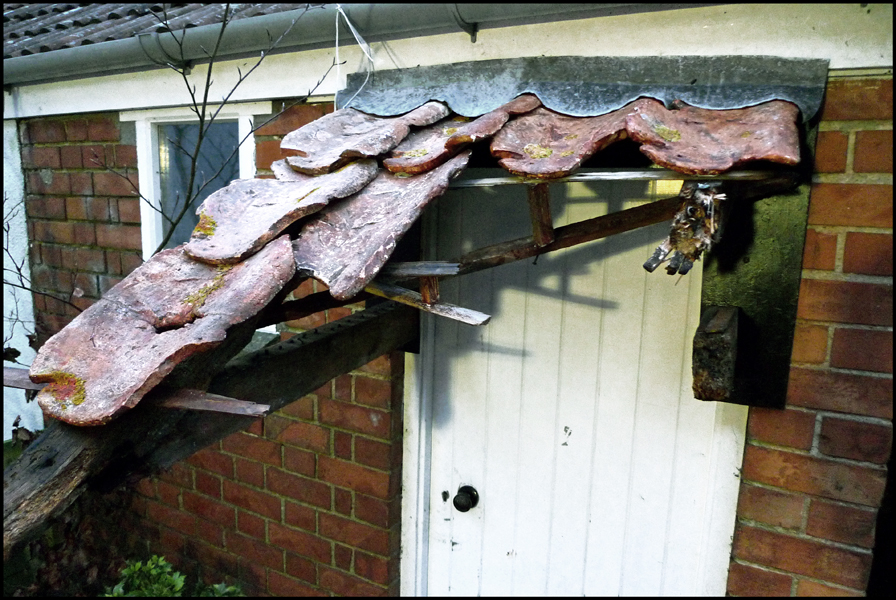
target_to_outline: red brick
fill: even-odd
[[[727,591],[729,595],[738,596],[790,596],[793,578],[786,575],[765,570],[731,561],[730,565],[727,583]]]
[[[352,435],[344,432],[336,431],[334,434],[334,452],[336,457],[348,460],[352,460]]]
[[[271,571],[269,574],[268,588],[271,595],[276,596],[288,597],[321,596],[326,596],[330,595],[325,592],[310,586],[305,582],[297,580],[279,573]]]
[[[286,446],[284,446],[283,453],[283,466],[285,470],[302,475],[314,477],[316,473],[316,456],[314,453]]]
[[[247,429],[243,430],[247,433],[257,437],[262,437],[264,429],[263,419],[258,419],[254,421]]]
[[[835,266],[837,239],[837,235],[819,233],[812,229],[807,229],[803,257],[803,269],[833,270]]]
[[[275,496],[265,492],[259,491],[224,479],[223,486],[223,494],[224,500],[237,506],[253,512],[279,521],[281,517],[281,500]]]
[[[317,511],[309,507],[286,500],[285,505],[285,513],[284,520],[285,524],[300,528],[314,533],[317,529]]]
[[[84,168],[93,169],[101,169],[105,167],[112,167],[114,164],[114,155],[113,146],[109,145],[87,145],[79,147],[81,151],[81,160]]]
[[[388,585],[390,577],[389,561],[385,558],[375,556],[360,552],[355,552],[355,573],[361,577],[382,585]]]
[[[321,455],[318,459],[318,470],[320,479],[341,487],[350,489],[354,491],[380,498],[388,498],[389,490],[389,475],[354,463]]]
[[[91,141],[118,141],[120,137],[118,126],[111,117],[103,116],[97,116],[87,119],[88,137]]]
[[[141,479],[135,487],[136,491],[140,494],[148,498],[156,498],[156,489],[155,484],[158,483],[152,480],[153,479],[146,477],[148,478]]]
[[[259,565],[282,571],[283,567],[283,551],[259,541],[248,537],[238,533],[230,533],[227,537],[227,550],[237,555],[245,558]]]
[[[221,499],[222,494],[221,487],[222,486],[220,477],[209,474],[201,470],[195,470],[195,478],[196,490],[200,492],[216,499]]]
[[[795,328],[793,348],[791,361],[798,363],[810,363],[819,364],[825,362],[827,355],[828,333],[828,328],[823,326],[797,324]]]
[[[187,489],[193,489],[193,470],[181,463],[175,463],[172,467],[159,473],[156,477],[160,480],[169,482],[180,486]]]
[[[319,401],[321,422],[327,424],[384,439],[389,439],[391,422],[391,415],[387,412],[381,411],[334,400],[320,399]]]
[[[28,173],[26,191],[37,194],[48,194],[69,195],[71,192],[71,181],[68,173],[61,173],[57,171],[45,170],[42,172],[33,171]]]
[[[346,374],[337,377],[333,379],[334,387],[334,392],[332,398],[335,400],[341,400],[350,401],[352,398],[352,377]]]
[[[268,440],[251,436],[244,433],[239,433],[225,438],[222,443],[223,450],[254,460],[277,466],[281,466],[281,446]]]
[[[790,405],[892,419],[893,415],[893,380],[888,378],[872,377],[843,373],[797,368],[791,368],[787,400]]]
[[[813,536],[843,543],[870,548],[874,547],[877,511],[832,503],[813,499],[810,505],[806,533]]]
[[[96,276],[85,273],[74,273],[72,279],[73,291],[81,290],[76,298],[78,299],[82,296],[99,299],[100,295]]]
[[[359,548],[384,556],[390,556],[389,536],[387,531],[340,517],[335,515],[321,513],[319,517],[320,535],[326,538]]]
[[[864,589],[870,572],[871,554],[852,551],[753,527],[739,525],[736,530],[733,553],[737,558],[786,571],[857,588]]]
[[[888,373],[893,373],[893,332],[843,328],[837,327],[834,333],[831,356],[831,366],[841,368]]]
[[[114,287],[116,285],[122,281],[122,277],[109,277],[100,275],[99,278],[101,290],[103,294],[104,294]]]
[[[350,571],[354,553],[351,548],[349,548],[340,544],[335,544],[334,551],[334,563],[336,567],[345,571]]]
[[[885,470],[850,465],[814,457],[755,446],[747,444],[745,451],[742,476],[744,480],[753,481],[785,489],[868,506],[879,507],[886,479]]]
[[[803,510],[807,497],[746,484],[741,485],[737,511],[738,517],[752,520],[787,529],[800,529],[802,525]]]
[[[128,145],[115,145],[114,148],[115,160],[114,165],[120,168],[127,167],[138,168],[136,146]]]
[[[260,169],[270,169],[272,162],[279,160],[286,156],[295,154],[295,152],[285,151],[281,151],[279,140],[272,140],[268,141],[260,141],[256,143],[256,166]]]
[[[224,528],[215,523],[201,519],[199,519],[196,524],[195,536],[200,539],[216,547],[220,548],[224,548]]]
[[[77,169],[82,168],[82,155],[80,147],[76,146],[66,146],[60,148],[61,167],[67,169]]]
[[[66,138],[67,141],[86,141],[88,137],[88,130],[86,120],[77,119],[79,120],[69,120],[64,122],[64,126]]]
[[[329,452],[329,447],[330,433],[328,429],[313,424],[301,422],[293,422],[276,436],[276,441],[320,452]]]
[[[893,173],[893,130],[883,130],[881,131],[861,131],[856,133],[853,170],[857,173],[869,172],[874,173]]]
[[[321,482],[287,473],[279,469],[273,468],[268,470],[267,476],[268,482],[268,489],[283,496],[326,509],[331,509],[331,487]]]
[[[65,129],[62,121],[42,119],[28,121],[27,128],[28,140],[32,143],[56,143],[65,141]]]
[[[83,245],[96,245],[97,243],[96,225],[91,222],[75,222],[71,224],[74,232],[74,240],[76,244]]]
[[[147,502],[147,517],[154,521],[177,531],[184,535],[191,536],[195,529],[196,517],[187,513],[158,502],[151,500]]]
[[[391,446],[388,444],[365,438],[356,435],[354,446],[355,453],[354,456],[355,461],[362,464],[380,469],[387,470],[392,467],[391,452]]]
[[[335,488],[334,493],[334,505],[336,512],[347,516],[351,516],[352,508],[352,493],[348,490],[340,488]]]
[[[826,121],[849,120],[893,120],[893,84],[892,79],[887,80],[875,79],[848,80],[830,81],[826,90],[821,119]]]
[[[111,248],[140,250],[142,246],[141,230],[139,226],[112,224],[101,224],[96,224],[97,245]]]
[[[43,167],[50,168],[61,168],[60,152],[58,147],[31,147],[26,154],[26,164],[30,162],[30,166],[39,168]]]
[[[156,484],[159,500],[166,504],[175,508],[179,508],[179,498],[182,488],[179,487],[167,482],[159,481]]]
[[[333,569],[322,567],[320,575],[320,586],[334,593],[338,596],[383,596],[387,594],[387,590],[348,574]]]
[[[892,228],[893,220],[893,185],[817,183],[812,185],[808,221],[810,225],[832,225],[877,227]]]
[[[66,217],[60,217],[63,218],[67,218],[70,220],[88,220],[87,202],[87,198],[74,196],[72,197],[65,198],[65,211]]]
[[[748,438],[760,441],[808,451],[811,447],[815,424],[815,413],[792,410],[784,410],[760,408],[755,407],[750,409],[747,432]]]
[[[390,502],[362,494],[355,494],[355,515],[357,519],[387,529],[394,524],[392,517],[397,515],[390,515]]]
[[[191,456],[187,461],[191,464],[201,468],[225,476],[223,477],[232,478],[234,473],[233,462],[233,458],[219,452],[211,447],[199,451]],[[233,435],[241,435],[238,433]]]
[[[389,409],[392,390],[392,383],[387,380],[381,380],[360,376],[355,376],[355,400],[357,403],[380,408]]]
[[[283,136],[315,120],[330,111],[323,104],[300,104],[289,108],[282,112],[273,120],[260,127],[255,132],[255,136]]]
[[[327,317],[326,322],[330,323],[346,317],[351,315],[352,313],[351,309],[347,307],[337,307],[326,311]]]
[[[266,541],[266,524],[265,520],[242,510],[237,510],[237,530],[245,534],[262,541]]]
[[[305,331],[317,328],[325,323],[325,317],[323,312],[319,312],[308,316],[297,319],[286,321],[286,325],[291,328],[303,330]]]
[[[233,507],[222,504],[217,501],[201,495],[188,491],[184,491],[182,496],[184,509],[205,519],[218,524],[229,529],[235,528],[236,522],[235,518],[236,512]]]
[[[362,366],[359,370],[365,372],[391,378],[397,373],[393,372],[399,370],[394,366],[403,359],[400,354],[391,353],[385,354]]]
[[[280,410],[281,413],[297,419],[310,420],[314,419],[314,405],[313,398],[306,396],[287,405]]]
[[[893,275],[893,234],[883,234],[847,232],[843,268],[845,272],[875,275]]]
[[[892,285],[803,279],[800,286],[798,309],[798,318],[810,320],[873,325],[893,325]]]
[[[825,131],[819,133],[816,146],[815,161],[815,172],[820,173],[841,173],[845,171],[847,155],[848,138],[846,134],[838,131]]]
[[[92,173],[70,173],[70,189],[72,195],[79,195],[88,196],[93,194],[93,186]]]
[[[892,447],[892,424],[885,425],[852,420],[841,419],[833,417],[825,417],[822,422],[819,443],[819,450],[826,455],[882,464],[886,464],[890,456]]]
[[[838,597],[862,597],[866,594],[857,590],[850,590],[821,583],[809,580],[799,579],[797,586],[797,597],[821,597],[825,596]]]
[[[238,481],[252,485],[256,487],[264,487],[264,468],[262,464],[239,458],[235,459],[236,473],[236,479]]]
[[[138,252],[122,252],[121,255],[122,274],[127,275],[142,264],[143,260],[141,254]]]
[[[141,223],[140,206],[140,200],[136,198],[120,198],[117,200],[118,218],[120,222],[127,223]]]
[[[71,219],[76,217],[67,216],[67,204],[66,199],[58,197],[36,196],[28,196],[26,199],[26,213],[29,217],[45,219],[58,219],[63,220],[67,218]]]
[[[301,579],[313,584],[317,584],[317,576],[315,563],[307,559],[287,551],[285,554],[286,558],[286,574],[296,578]]]
[[[94,194],[102,196],[135,196],[137,193],[137,178],[136,174],[127,175],[124,173],[119,174],[106,171],[93,173]]]
[[[331,543],[307,532],[289,528],[277,523],[270,522],[269,527],[269,539],[271,546],[282,548],[324,564],[330,564],[331,558]]]

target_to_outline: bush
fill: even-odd
[[[174,570],[171,564],[162,557],[154,556],[144,564],[140,561],[127,561],[127,565],[121,572],[122,580],[109,591],[108,587],[105,597],[178,597],[182,596],[185,580],[185,576]],[[208,586],[198,583],[196,596],[209,597],[242,596],[239,588],[222,583]]]

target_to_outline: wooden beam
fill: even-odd
[[[696,399],[711,401],[727,401],[733,396],[737,353],[739,307],[728,307],[710,306],[705,309],[694,337],[692,369],[693,377],[693,391]]]
[[[8,387],[20,389],[39,390],[48,384],[38,383],[33,383],[28,376],[28,369],[4,366],[3,375],[3,383],[4,387]]]
[[[264,326],[276,324],[289,320],[296,320],[326,310],[340,307],[361,302],[373,296],[363,291],[350,299],[340,300],[333,298],[329,292],[324,291],[311,294],[299,299],[285,302],[279,305],[271,305],[262,313],[259,326]]]
[[[370,293],[434,314],[472,325],[484,325],[489,322],[491,316],[474,310],[446,303],[426,304],[421,294],[396,285],[376,281],[372,281],[364,289]]]
[[[545,246],[554,241],[555,237],[550,206],[550,197],[549,184],[545,183],[541,183],[536,185],[527,187],[527,195],[531,219],[533,228],[533,240],[536,246],[541,247]]]
[[[152,400],[159,397],[154,389],[139,404],[116,419],[101,427],[78,427],[54,421],[41,434],[4,473],[4,560],[8,559],[14,546],[40,535],[49,519],[63,512],[85,489],[110,490],[127,481],[133,482],[171,465],[226,436],[250,426],[255,418],[233,414],[172,410],[160,406]],[[272,410],[277,410],[313,391],[334,377],[350,371],[415,339],[417,335],[416,311],[398,304],[385,303],[231,361],[221,370],[219,361],[208,389],[210,393],[270,406]],[[192,378],[182,375],[181,379],[194,385],[209,372],[184,364],[184,369]],[[258,324],[254,321],[246,324],[246,332],[236,331],[233,336],[244,346]]]
[[[387,263],[380,272],[379,277],[385,279],[394,279],[398,280],[429,276],[440,277],[458,275],[460,266],[459,263],[455,263],[439,261],[411,261],[407,262]]]

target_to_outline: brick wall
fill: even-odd
[[[135,193],[137,182],[137,161],[135,143],[123,141],[121,128],[115,112],[63,118],[41,118],[22,121],[20,127],[33,287],[40,292],[33,295],[39,342],[42,343],[141,263],[141,249],[139,202]],[[113,168],[124,177],[112,173],[103,166]]]
[[[883,495],[892,446],[893,340],[892,284],[893,250],[893,187],[892,78],[830,79],[821,118],[812,190],[787,406],[784,411],[751,408],[728,590],[731,595],[861,595],[866,590],[875,542],[875,523]]]

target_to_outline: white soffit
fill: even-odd
[[[770,55],[791,58],[827,58],[832,69],[892,67],[892,5],[828,4],[741,4],[672,10],[481,30],[475,43],[464,33],[403,39],[371,44],[375,54],[374,69],[383,70],[468,61],[533,56],[564,56]],[[4,92],[4,119],[116,110],[132,110],[186,105],[190,102],[181,76],[167,69],[13,88],[12,93]],[[359,47],[340,46],[341,72],[333,68],[318,88],[314,87],[336,58],[333,48],[268,56],[231,97],[231,102],[303,96],[313,90],[314,96],[331,95],[343,87],[346,74],[366,68]],[[223,62],[215,67],[211,100],[218,102],[236,82],[238,66],[244,73],[256,59]],[[195,67],[189,81],[201,87],[205,80],[205,66]]]

